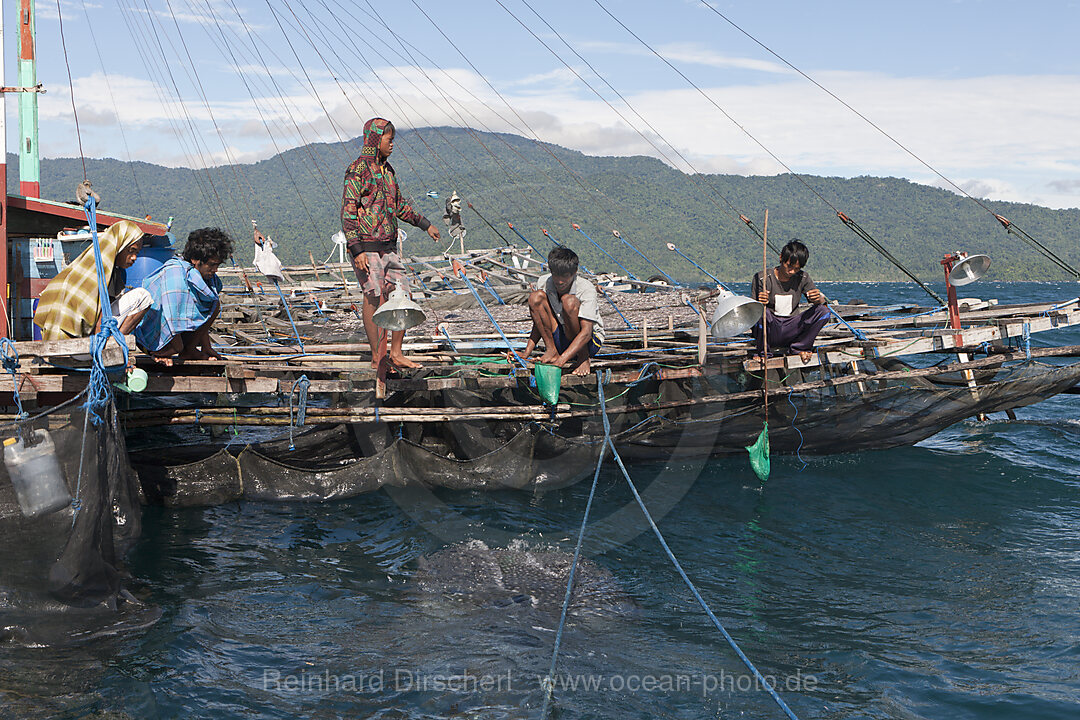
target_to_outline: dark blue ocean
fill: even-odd
[[[762,486],[743,457],[669,467],[631,465],[634,481],[647,486],[663,469],[694,481],[659,521],[660,530],[717,617],[799,718],[1071,720],[1080,716],[1080,429],[1077,395],[1062,395],[1016,413],[963,422],[914,447],[823,457],[773,457],[771,478]],[[57,646],[0,645],[0,717],[261,718],[539,718],[559,613],[522,598],[474,597],[419,591],[416,581],[418,557],[469,539],[495,548],[572,551],[591,483],[587,481],[552,492],[440,492],[426,499],[384,491],[346,501],[321,504],[236,503],[200,509],[145,508],[142,538],[128,559],[133,593],[162,613],[151,627],[96,634]],[[562,637],[551,711],[557,718],[783,718],[783,713],[750,675],[685,587],[632,503],[623,476],[612,466],[602,472],[592,513],[599,520],[622,510],[620,544],[605,549],[585,544],[591,560],[611,572],[621,592],[604,612],[571,614]],[[977,284],[960,294],[1007,302],[1065,300],[1080,294],[1078,284]],[[830,298],[883,304],[926,301],[917,288],[894,284],[821,284]],[[1080,344],[1080,329],[1036,335],[1034,345]]]

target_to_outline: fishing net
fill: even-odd
[[[5,557],[0,569],[0,614],[11,608],[91,607],[104,605],[115,609],[118,597],[129,596],[123,589],[122,559],[141,532],[141,498],[138,478],[128,461],[124,437],[112,402],[98,412],[102,423],[95,426],[81,406],[74,401],[43,416],[4,427],[5,461],[0,470],[0,551]],[[25,489],[20,498],[12,478]]]
[[[243,498],[263,500],[321,500],[350,497],[386,486],[469,489],[541,489],[565,486],[591,474],[602,444],[603,428],[594,386],[580,385],[562,388],[559,399],[583,416],[554,418],[547,422],[511,420],[335,424],[306,427],[292,438],[223,449],[215,446],[191,447],[181,463],[162,465],[160,451],[143,451],[132,455],[148,501],[175,506],[215,504]],[[1080,365],[1060,367],[1029,361],[983,374],[976,389],[925,378],[875,379],[873,374],[860,375],[860,381],[780,395],[770,401],[767,447],[761,437],[764,417],[760,393],[738,401],[725,400],[726,395],[754,390],[758,380],[746,373],[668,380],[645,378],[636,383],[605,385],[613,437],[624,460],[674,462],[744,452],[757,441],[771,453],[831,454],[912,445],[963,419],[1033,404],[1080,382]],[[387,398],[383,407],[429,407],[540,406],[535,391],[523,385],[515,388],[399,392]],[[370,395],[346,397],[345,404],[370,403]],[[806,379],[797,373],[785,379],[792,384]]]

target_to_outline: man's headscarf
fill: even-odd
[[[363,159],[373,163],[378,159],[378,150],[383,136],[387,131],[394,132],[394,126],[390,121],[382,118],[372,118],[365,123],[364,130],[364,141],[360,156]]]

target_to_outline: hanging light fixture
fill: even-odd
[[[740,296],[721,286],[718,290],[719,303],[713,314],[710,328],[712,336],[716,339],[727,339],[738,335],[746,331],[762,319],[764,312],[764,307],[761,303],[744,296]]]
[[[426,317],[422,308],[410,298],[402,283],[400,281],[386,301],[374,312],[373,321],[381,328],[392,331],[400,331],[407,330],[424,322]]]

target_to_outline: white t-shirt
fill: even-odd
[[[604,326],[600,315],[597,291],[591,283],[576,275],[568,293],[577,297],[580,302],[580,307],[578,313],[578,318],[593,321],[593,334],[598,342],[603,343],[605,338]],[[555,289],[551,274],[542,275],[538,280],[535,289],[546,291],[547,299],[559,324],[563,327],[564,335],[568,335],[563,317],[563,308],[561,300]]]

